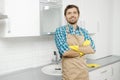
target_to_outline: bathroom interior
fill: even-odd
[[[90,80],[120,80],[120,35],[119,37],[120,31],[120,7],[120,0],[0,0],[0,80],[62,80],[61,61],[59,54],[54,41],[54,32],[57,27],[61,26],[66,24],[66,21],[64,17],[64,8],[69,4],[74,4],[78,6],[80,10],[80,17],[78,23],[78,25],[82,26],[88,30],[90,35],[94,41],[96,46],[96,50],[95,54],[92,54],[86,55],[86,61],[89,63],[94,63],[99,64],[99,67],[88,67]]]

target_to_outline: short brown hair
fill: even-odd
[[[76,5],[70,4],[72,5],[67,5],[64,11],[64,16],[66,16],[66,13],[68,9],[72,8],[76,8],[78,12],[79,15],[80,13],[79,9]]]

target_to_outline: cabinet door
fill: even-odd
[[[103,67],[99,69],[93,71],[89,73],[89,76],[90,80],[97,80],[95,79],[100,80],[112,80],[111,76],[112,74],[111,65],[110,65]]]
[[[97,32],[97,28],[98,22],[97,24],[98,15],[97,11],[98,7],[98,1],[96,0],[81,0],[80,4],[81,2],[80,7],[80,21],[78,22],[81,26],[86,28],[89,32],[90,33],[96,33]]]
[[[89,73],[89,80],[97,80],[95,79],[100,80],[104,80],[105,78],[105,76],[101,76],[101,73],[100,75],[99,71],[96,70]]]
[[[119,62],[112,64],[112,67],[113,71],[112,69],[113,76],[113,78],[112,76],[113,80],[119,80],[120,78],[120,62]]]
[[[38,15],[40,15],[39,10],[39,0],[5,0],[5,14],[8,15],[8,20],[6,22],[7,25],[6,26],[5,36],[8,37],[12,37],[27,36],[38,36],[40,32],[39,25],[39,20],[40,16]]]
[[[0,0],[0,14],[4,12],[4,0]]]
[[[99,78],[100,75],[96,70],[95,71],[89,72],[89,80],[97,80],[95,79],[100,80],[100,76]],[[96,75],[95,76],[95,74],[96,74]]]

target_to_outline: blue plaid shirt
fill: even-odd
[[[66,27],[67,25],[63,26],[62,26],[56,29],[55,34],[55,42],[58,50],[61,56],[62,55],[63,55],[64,52],[68,50],[69,50],[68,44],[66,40],[68,39],[66,39],[66,35],[67,31],[66,33]],[[92,39],[89,35],[87,30],[83,28],[79,27],[78,26],[76,30],[72,27],[73,26],[69,24],[68,26],[69,28],[69,32],[70,34],[83,35],[84,36],[84,40],[90,40],[91,42],[91,46],[95,51],[95,45]]]

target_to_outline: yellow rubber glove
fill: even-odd
[[[80,57],[85,55],[83,54],[85,53],[80,52],[79,51]]]
[[[85,46],[89,46],[90,44],[90,40],[85,40],[82,45]]]
[[[90,40],[85,40],[82,45],[85,46],[89,46],[90,44]],[[80,51],[80,56],[83,56],[85,54],[81,52]]]
[[[101,66],[99,64],[91,63],[86,65],[88,66],[86,67],[92,68],[96,68]]]
[[[79,46],[69,46],[69,48],[77,52],[79,52],[80,56],[81,56],[85,55],[83,53],[79,51]]]
[[[73,45],[75,46],[69,46],[69,48],[78,52],[79,50],[79,46]]]
[[[69,46],[69,48],[77,52],[79,52],[80,56],[83,56],[85,54],[79,51],[79,46],[73,45],[75,46]],[[90,44],[90,40],[85,40],[82,45],[85,46],[89,46]]]

